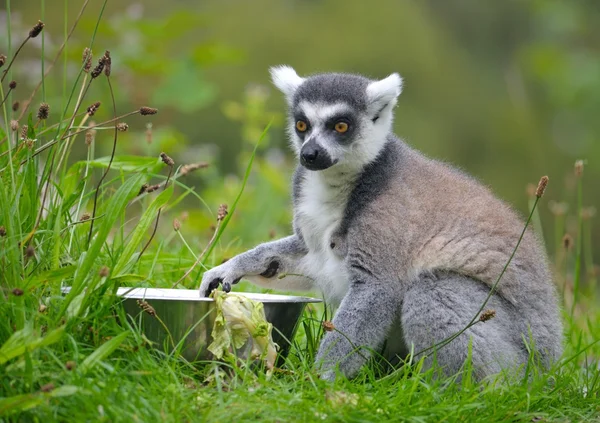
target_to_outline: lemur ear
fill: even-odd
[[[402,90],[402,79],[396,72],[383,79],[371,83],[367,86],[368,110],[373,113],[377,114],[389,105],[395,105],[397,97],[398,97]]]
[[[296,89],[304,82],[304,78],[299,77],[294,69],[285,65],[281,65],[279,66],[271,67],[270,70],[272,81],[277,88],[285,94],[288,103],[291,103]]]

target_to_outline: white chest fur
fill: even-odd
[[[351,189],[349,184],[336,184],[332,186],[325,181],[322,175],[316,172],[307,172],[302,183],[300,191],[300,197],[295,210],[297,225],[308,248],[309,252],[303,260],[302,265],[304,273],[314,279],[328,302],[338,306],[349,288],[349,277],[345,267],[343,259],[335,254],[330,247],[332,235],[342,221]]]

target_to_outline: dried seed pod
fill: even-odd
[[[148,187],[149,189],[149,184],[143,184],[141,187],[139,193],[138,191],[138,196],[146,192],[147,192]]]
[[[182,166],[179,172],[179,176],[184,176],[191,172],[196,170],[199,169],[205,168],[209,166],[209,164],[205,162],[201,162],[199,163],[195,163],[189,164]]]
[[[160,156],[162,161],[169,166],[174,166],[174,162],[172,158],[167,155],[166,153],[162,152],[161,151]]]
[[[92,51],[90,48],[86,47],[83,52],[82,61],[84,65],[83,69],[85,73],[89,73],[91,69],[92,65]]]
[[[100,58],[97,65],[96,66],[91,72],[90,74],[92,79],[94,79],[98,77],[102,72],[104,68],[104,62],[103,58]]]
[[[176,232],[180,230],[181,228],[181,223],[176,217],[173,221],[173,228]]]
[[[109,276],[110,270],[107,266],[103,266],[99,271],[99,273],[98,273],[101,278],[104,278]]]
[[[19,130],[19,122],[16,120],[11,120],[10,125],[11,131],[15,132]]]
[[[217,221],[221,221],[226,217],[228,213],[227,206],[226,204],[221,204],[219,207],[217,215]]]
[[[25,293],[24,292],[22,289],[19,288],[15,288],[12,290],[12,294],[15,296],[21,296]]]
[[[492,309],[488,309],[488,310],[483,311],[479,319],[481,322],[485,322],[490,320],[496,316],[496,311]]]
[[[90,213],[86,213],[88,212],[84,213],[83,213],[80,218],[79,221],[82,222],[89,220],[91,217]]]
[[[0,237],[2,237],[6,236],[7,233],[5,228],[4,226],[0,226]]]
[[[35,254],[35,250],[33,246],[32,245],[28,245],[25,250],[25,256],[28,258],[30,258],[34,256]]]
[[[151,193],[159,189],[160,188],[160,184],[154,184],[156,185],[151,185],[147,187],[146,191],[147,193]]]
[[[54,384],[50,382],[40,387],[40,390],[43,392],[50,392],[55,389],[55,385]]]
[[[566,250],[570,250],[573,245],[573,239],[571,235],[567,233],[567,234],[564,235],[562,240],[563,248]]]
[[[49,114],[49,105],[46,103],[41,103],[39,109],[38,108],[37,118],[40,120],[44,120],[48,118]]]
[[[143,115],[153,115],[157,113],[159,109],[147,107],[141,107],[139,110],[140,114]]]
[[[29,35],[30,38],[34,38],[38,36],[40,34],[44,27],[45,26],[43,22],[38,20],[38,23],[30,30]]]
[[[325,320],[325,321],[322,322],[322,326],[325,331],[327,332],[331,332],[335,330],[335,328],[334,324],[330,321]]]
[[[20,105],[19,101],[14,101],[12,105],[12,108],[13,112],[19,111],[18,110]]]
[[[548,176],[542,176],[538,184],[538,186],[536,190],[536,197],[540,199],[543,195],[547,186],[549,180]]]
[[[25,140],[26,138],[27,140],[28,129],[29,129],[28,125],[23,125],[21,129],[21,139]]]
[[[112,61],[110,54],[110,53],[107,49],[103,57],[104,65],[104,72],[107,77],[109,77],[111,73]]]
[[[7,57],[6,55],[0,54],[0,67],[1,67],[6,63]]]
[[[70,371],[76,368],[76,362],[74,361],[67,361],[65,364],[65,368]]]
[[[129,127],[127,123],[121,122],[116,125],[117,130],[121,132],[125,132],[127,131]]]
[[[17,82],[14,80],[13,80],[9,82],[9,88],[13,90],[16,89],[17,85]]]
[[[156,316],[156,312],[154,308],[147,302],[144,300],[137,300],[136,302],[141,309],[147,313],[152,316]]]
[[[583,161],[581,160],[577,160],[575,163],[574,168],[575,176],[580,177],[583,175],[584,165]]]
[[[90,117],[94,115],[101,105],[101,101],[100,103],[99,101],[94,103],[87,108],[87,113]]]

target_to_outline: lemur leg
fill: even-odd
[[[450,273],[440,273],[436,275],[423,276],[409,287],[404,296],[401,311],[401,322],[406,344],[413,345],[415,354],[444,340],[466,327],[482,305],[490,289],[480,282],[461,275]],[[522,336],[528,341],[528,330],[522,319],[513,306],[495,294],[484,308],[495,310],[497,315],[490,320],[476,324],[438,351],[430,351],[425,363],[428,368],[435,362],[439,371],[446,376],[454,375],[459,372],[467,357],[470,341],[472,344],[472,363],[476,380],[500,372],[502,368],[516,369],[527,361],[527,353]]]
[[[228,292],[233,284],[237,284],[242,277],[247,277],[255,284],[271,288],[295,290],[304,290],[312,288],[312,279],[300,275],[299,260],[306,255],[307,251],[303,241],[294,235],[282,239],[261,244],[253,249],[241,254],[214,268],[204,273],[200,288],[201,294],[207,296],[221,284],[224,290]]]
[[[380,349],[394,324],[394,316],[398,314],[400,303],[396,292],[397,284],[370,279],[353,282],[348,292],[342,301],[333,321],[335,330],[326,334],[320,346],[316,359],[316,367],[321,373],[321,378],[332,381],[335,377],[335,369],[338,365],[340,372],[349,378],[354,377],[371,356],[373,351]]]

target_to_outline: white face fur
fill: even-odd
[[[354,77],[347,79],[350,84],[358,82],[365,85],[359,90],[360,99],[356,99],[359,104],[363,104],[367,107],[358,108],[340,100],[332,102],[318,101],[311,101],[301,98],[295,99],[298,88],[310,78],[301,78],[290,66],[271,67],[271,74],[273,82],[285,95],[290,108],[289,131],[291,143],[302,164],[310,170],[323,170],[331,167],[346,171],[359,170],[375,159],[383,147],[391,130],[393,118],[392,110],[401,91],[402,81],[399,75],[395,73],[379,81],[372,81]],[[319,164],[306,163],[307,151],[320,151]],[[331,77],[331,90],[344,90],[343,79]],[[327,161],[324,156],[329,156]]]

